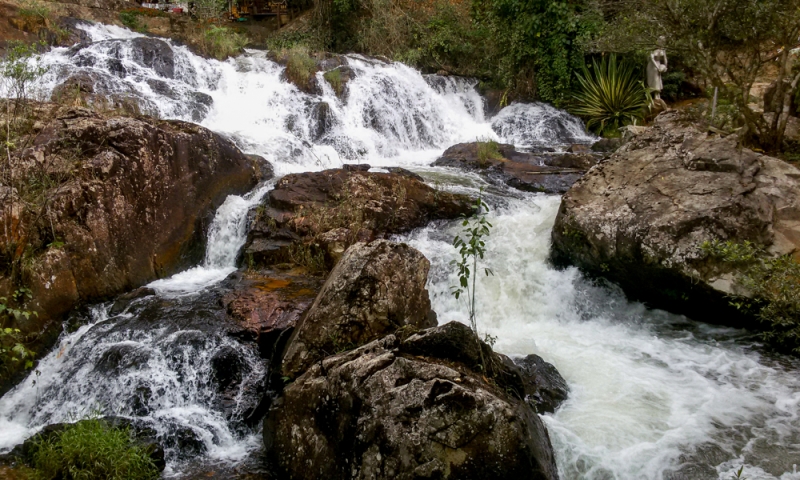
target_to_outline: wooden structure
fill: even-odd
[[[228,3],[230,15],[232,19],[237,19],[251,17],[255,18],[259,17],[274,16],[278,16],[282,25],[284,18],[290,19],[292,15],[292,11],[289,7],[287,0],[229,0]]]

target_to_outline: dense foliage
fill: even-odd
[[[432,0],[421,2],[410,0],[320,0],[315,8],[315,30],[320,48],[338,51],[353,51],[382,55],[407,62],[423,69],[477,77],[487,86],[504,90],[511,99],[539,99],[561,104],[567,100],[575,79],[573,73],[583,65],[583,45],[594,31],[598,30],[601,17],[593,0],[552,1],[548,0],[482,0],[462,1]]]
[[[114,428],[101,419],[90,419],[78,422],[53,435],[41,440],[35,445],[31,463],[33,468],[32,477],[38,480],[67,479],[96,480],[143,480],[159,478],[159,472],[145,447],[137,444],[133,441],[128,429]]]
[[[732,297],[731,304],[745,313],[752,314],[765,323],[765,331],[761,334],[765,340],[780,347],[800,354],[800,264],[791,255],[775,257],[771,256],[762,248],[750,242],[739,243],[714,241],[704,243],[703,248],[709,256],[715,257],[735,268],[738,273],[736,280],[744,294]]]
[[[800,32],[800,0],[615,0],[609,23],[593,44],[596,50],[626,52],[653,49],[661,37],[671,55],[679,55],[684,63],[709,87],[717,87],[722,98],[737,107],[738,123],[743,127],[742,136],[747,140],[768,150],[780,150],[790,110],[784,108],[797,93],[800,86],[800,72],[796,72],[794,56],[789,51],[797,45]],[[777,74],[778,91],[773,98],[773,110],[780,114],[767,115],[752,106],[751,90],[754,84],[766,73]]]

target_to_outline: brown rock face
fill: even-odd
[[[263,206],[253,214],[248,242],[244,253],[256,263],[269,265],[283,262],[308,263],[308,255],[319,257],[329,269],[337,262],[347,247],[358,241],[369,241],[424,226],[433,220],[455,218],[472,212],[472,203],[468,197],[435,190],[424,183],[419,176],[401,169],[395,169],[390,173],[368,172],[369,166],[361,165],[319,172],[288,175],[282,178],[268,196]],[[301,252],[297,246],[304,245]]]
[[[285,389],[283,397],[271,409],[264,423],[264,444],[268,455],[283,478],[300,479],[409,479],[428,478],[451,479],[557,479],[558,475],[548,434],[542,422],[529,406],[500,379],[492,383],[457,360],[434,350],[409,354],[403,342],[390,335],[351,351],[329,357],[315,364]],[[445,336],[458,330],[454,328],[439,333]],[[502,362],[498,357],[486,361]]]
[[[800,246],[800,171],[785,162],[737,147],[735,139],[710,136],[679,124],[675,113],[668,112],[658,116],[655,126],[635,136],[607,161],[594,168],[571,188],[564,198],[552,233],[554,262],[573,264],[617,282],[631,295],[672,311],[686,312],[705,321],[737,325],[755,326],[730,312],[726,295],[733,293],[732,275],[728,267],[707,256],[700,246],[707,240],[749,241],[768,246],[773,254],[794,253]]]
[[[496,144],[496,150],[488,148],[488,142],[474,142],[454,145],[446,150],[432,165],[454,167],[478,172],[491,181],[503,183],[523,191],[554,193],[563,193],[590,168],[597,163],[600,157],[587,151],[588,147],[564,154],[535,154],[516,151],[515,146],[508,144]]]
[[[294,379],[315,363],[329,355],[359,346],[408,326],[419,329],[437,325],[431,312],[429,296],[425,286],[430,263],[421,253],[405,244],[400,244],[379,240],[368,244],[358,243],[349,248],[341,260],[330,274],[311,308],[296,330],[289,342],[282,366],[283,375]]]
[[[234,291],[229,293],[221,301],[226,310],[229,318],[243,329],[235,335],[256,341],[262,354],[270,356],[281,353],[294,328],[313,303],[322,285],[322,280],[318,277],[306,275],[301,271],[292,271],[284,272],[275,271],[263,272],[245,272],[242,279]]]
[[[229,141],[201,127],[189,123],[102,116],[84,108],[65,111],[48,111],[55,119],[43,118],[34,134],[30,147],[18,152],[12,162],[11,181],[19,196],[1,186],[0,240],[4,246],[1,259],[0,296],[5,296],[20,284],[32,289],[33,298],[24,308],[38,312],[39,316],[16,325],[27,333],[38,333],[51,320],[56,320],[78,304],[106,298],[179,271],[202,260],[205,240],[204,226],[209,223],[215,210],[229,194],[244,194],[259,182],[262,165],[247,157]]]

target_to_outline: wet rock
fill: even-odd
[[[171,79],[174,78],[175,68],[173,51],[167,42],[163,40],[151,37],[137,37],[130,41],[129,44],[132,51],[132,59],[141,66],[149,68],[162,77]]]
[[[141,287],[122,295],[117,298],[109,312],[112,315],[117,315],[125,311],[133,301],[142,298],[156,294],[155,290],[149,287]]]
[[[18,179],[35,175],[47,175],[54,187],[41,193],[48,207],[48,215],[3,201],[3,205],[12,205],[0,212],[0,240],[5,244],[24,242],[37,255],[26,284],[32,291],[32,300],[24,307],[39,314],[8,326],[20,328],[27,334],[37,335],[49,327],[59,329],[64,315],[79,304],[103,300],[195,265],[203,258],[206,238],[205,229],[217,208],[229,194],[244,194],[258,183],[260,170],[231,142],[197,125],[176,121],[161,121],[102,115],[83,108],[66,108],[45,104],[37,107],[43,117],[53,118],[30,139],[32,145],[12,158],[11,175]],[[4,277],[0,277],[0,296],[11,297],[13,285]]]
[[[286,388],[281,399],[271,407],[263,428],[265,450],[280,474],[294,479],[331,478],[382,479],[396,478],[513,479],[557,479],[558,475],[547,431],[538,416],[520,399],[451,360],[437,360],[404,353],[400,342],[393,334],[351,351],[331,356],[315,364]]]
[[[150,356],[149,352],[141,348],[137,345],[124,343],[114,345],[108,348],[95,366],[95,370],[107,375],[112,375],[119,371],[126,370],[138,369],[146,366]]]
[[[613,152],[621,146],[622,142],[620,138],[602,138],[596,142],[591,146],[591,150],[594,152],[608,153]]]
[[[369,172],[369,165],[346,165],[341,169],[289,175],[282,178],[268,195],[263,204],[251,214],[249,234],[244,256],[259,265],[273,265],[281,263],[319,263],[326,268],[332,268],[348,246],[358,241],[369,241],[423,226],[436,219],[457,218],[472,211],[472,203],[467,196],[438,191],[423,183],[419,177],[406,171],[396,171],[392,173]]]
[[[532,354],[514,361],[520,370],[520,375],[524,384],[525,398],[529,405],[538,413],[552,413],[568,398],[569,388],[564,379],[553,365],[545,361],[537,355]]]
[[[320,102],[312,109],[311,118],[312,116],[314,128],[312,133],[312,137],[315,142],[318,141],[324,137],[331,131],[335,124],[335,116],[331,113],[330,105],[326,102]]]
[[[497,151],[490,152],[482,142],[474,142],[455,145],[449,148],[431,165],[453,167],[478,172],[490,181],[506,184],[515,188],[526,191],[552,193],[563,193],[587,170],[599,160],[596,156],[586,153],[549,154],[545,155],[517,151],[512,144],[494,144]]]
[[[359,243],[351,246],[329,276],[311,308],[296,329],[289,342],[281,367],[283,376],[295,378],[315,363],[329,355],[364,344],[404,327],[420,329],[436,325],[430,315],[430,301],[425,286],[430,263],[421,253],[405,244],[399,244],[380,240],[367,244]]]
[[[279,362],[281,357],[273,358],[276,353],[280,354],[298,322],[311,306],[324,281],[318,277],[307,275],[300,271],[267,271],[265,272],[247,272],[235,289],[223,297],[221,302],[229,317],[239,328],[232,332],[235,337],[256,341],[262,358],[272,359],[271,364]]]
[[[738,147],[735,138],[709,135],[682,124],[678,112],[665,112],[657,117],[654,126],[631,133],[628,142],[606,161],[592,169],[565,194],[552,233],[554,262],[559,265],[573,264],[592,274],[603,276],[619,284],[631,297],[644,300],[653,306],[689,315],[710,322],[757,328],[758,322],[744,317],[729,306],[728,295],[737,293],[732,268],[718,259],[709,257],[701,247],[705,241],[753,242],[767,247],[775,255],[797,253],[800,241],[800,171],[785,162]]]

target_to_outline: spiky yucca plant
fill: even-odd
[[[642,119],[644,108],[648,105],[646,91],[642,83],[636,76],[633,66],[626,62],[619,62],[613,54],[599,61],[593,59],[593,67],[591,71],[584,65],[583,72],[577,74],[580,89],[573,95],[572,113],[586,119],[588,129],[601,133],[616,129]]]

